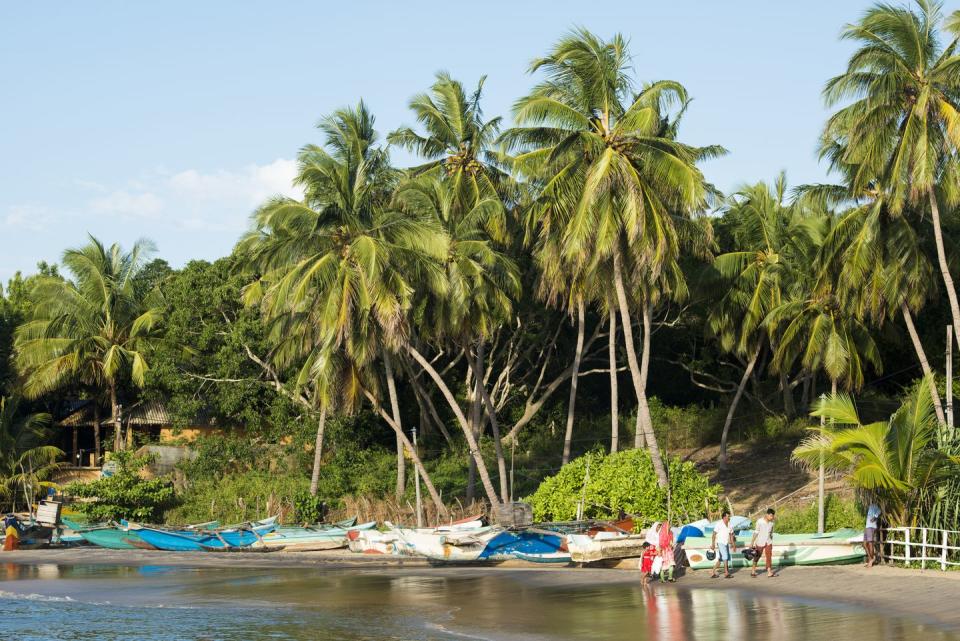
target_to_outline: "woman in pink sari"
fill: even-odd
[[[675,564],[674,551],[674,538],[671,530],[669,518],[662,523],[659,533],[658,551],[662,559],[661,574],[661,582],[666,581],[675,582],[674,573]]]

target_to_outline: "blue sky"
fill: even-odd
[[[86,233],[128,245],[141,236],[154,240],[161,256],[178,266],[193,258],[212,259],[229,253],[259,200],[276,193],[289,193],[295,154],[303,144],[320,141],[314,126],[320,116],[362,97],[374,111],[381,134],[412,121],[405,103],[430,85],[434,72],[444,69],[471,86],[482,73],[487,75],[485,113],[509,117],[511,103],[533,84],[525,67],[573,25],[582,25],[605,37],[619,31],[630,39],[636,77],[641,81],[667,78],[682,81],[694,98],[682,135],[691,144],[722,143],[732,153],[703,167],[707,177],[725,191],[786,170],[792,184],[825,180],[827,175],[815,156],[816,139],[826,114],[820,95],[824,81],[841,70],[851,45],[837,40],[842,25],[856,19],[868,4],[858,1],[639,0],[601,3],[548,0],[501,2],[315,2],[110,2],[90,0],[82,3],[5,3],[0,6],[0,283],[18,270],[31,271],[38,260],[56,261],[64,248],[83,244]]]

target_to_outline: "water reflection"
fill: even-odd
[[[135,568],[95,566],[20,566],[2,565],[6,579],[21,581],[18,586],[4,585],[0,593],[0,609],[12,592],[58,598],[57,614],[71,620],[86,616],[72,610],[96,602],[100,620],[116,622],[97,633],[100,639],[111,639],[123,625],[139,625],[141,639],[196,638],[188,628],[199,620],[219,638],[344,639],[454,639],[465,635],[488,639],[526,640],[723,640],[770,639],[775,641],[865,638],[880,640],[942,640],[960,638],[942,629],[866,611],[750,595],[731,589],[688,589],[682,584],[641,587],[635,582],[602,579],[602,575],[571,572],[481,571],[455,568],[420,571],[365,571],[192,569],[162,566]],[[230,636],[240,620],[258,622],[245,636]],[[191,614],[163,615],[168,608],[199,609]],[[21,616],[37,614],[34,605]]]

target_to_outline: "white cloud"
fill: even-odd
[[[119,215],[124,217],[149,218],[154,217],[164,209],[164,201],[155,194],[150,192],[135,193],[125,190],[117,190],[90,201],[89,206],[94,213]]]
[[[251,210],[268,197],[279,194],[298,198],[302,198],[302,189],[296,188],[292,185],[297,169],[295,160],[278,159],[266,165],[249,165],[237,171],[222,170],[211,173],[203,173],[192,169],[173,174],[168,181],[171,188],[183,197],[205,201],[219,201],[242,202]]]
[[[9,207],[3,221],[6,226],[23,229],[31,231],[42,231],[47,228],[53,219],[49,211],[44,207],[28,204],[22,205],[13,205]]]

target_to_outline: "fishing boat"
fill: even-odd
[[[62,519],[64,523],[77,535],[90,544],[108,549],[141,549],[156,550],[156,547],[142,539],[139,533],[140,527],[135,524],[133,528],[127,521],[122,521],[118,524],[101,523],[95,524],[84,524],[68,519]],[[172,531],[179,531],[188,534],[200,531],[211,530],[220,526],[218,520],[197,524],[184,526]]]
[[[397,544],[399,537],[396,532],[388,531],[383,532],[375,529],[365,530],[352,529],[347,532],[348,548],[351,552],[362,554],[385,554],[390,555],[397,554]]]
[[[558,563],[569,562],[571,558],[564,536],[555,532],[537,529],[528,529],[519,531],[503,531],[488,541],[485,550],[479,555],[478,560],[501,561],[516,559],[532,562],[547,563]]]
[[[424,530],[397,527],[387,523],[388,531],[396,536],[393,553],[408,556],[418,556],[439,562],[452,562],[461,563],[478,561],[487,548],[489,542],[503,532],[502,527],[488,526],[470,529]]]
[[[168,530],[142,525],[131,524],[131,529],[136,530],[142,540],[160,550],[175,551],[202,551],[244,548],[248,547],[276,528],[275,517],[247,525],[235,526],[228,528],[193,532]]]
[[[843,529],[822,534],[774,534],[772,562],[777,567],[796,565],[836,565],[856,563],[862,561],[865,555],[860,532],[852,529]],[[684,544],[685,553],[691,569],[708,569],[714,566],[715,560],[709,560],[706,553],[711,547],[711,536],[687,538]],[[743,555],[743,550],[749,546],[752,533],[746,532],[736,537],[737,551],[731,554],[730,566],[735,567],[745,567],[753,563]]]
[[[254,542],[253,547],[283,547],[288,551],[306,551],[329,550],[347,547],[349,542],[348,534],[351,530],[360,531],[373,530],[378,522],[373,521],[357,525],[354,518],[349,524],[341,524],[300,527],[278,527],[274,531],[264,534],[259,541]]]

